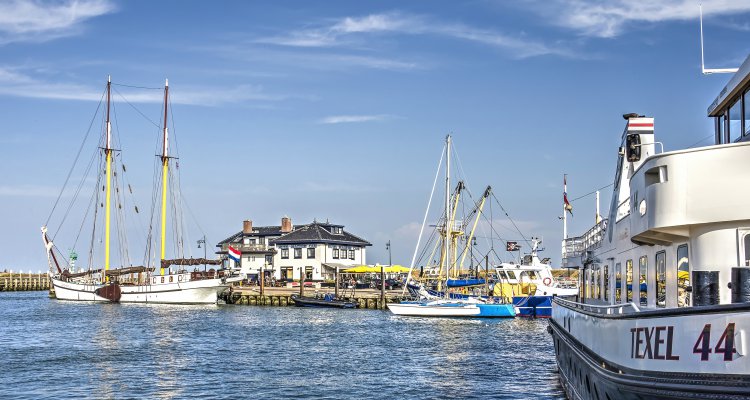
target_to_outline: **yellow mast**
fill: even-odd
[[[469,235],[466,242],[467,243],[466,248],[463,253],[461,260],[459,264],[459,269],[462,268],[466,257],[469,252],[468,250],[468,246],[471,246],[471,242],[473,237],[481,215],[486,200],[491,192],[491,188],[492,187],[488,186],[485,191],[481,201],[477,209],[477,215]]]
[[[458,277],[458,272],[456,269],[456,263],[458,252],[457,237],[463,233],[463,232],[451,230],[449,238],[453,247],[453,251],[452,258],[450,257],[448,258],[449,262],[448,267],[452,277]],[[450,224],[451,228],[455,225],[455,216],[457,212],[457,207],[459,203],[461,192],[464,187],[463,181],[459,181],[456,190],[456,194],[452,211],[451,216],[451,220]],[[449,267],[452,263],[453,268]]]
[[[110,265],[110,234],[111,194],[111,179],[112,171],[111,166],[112,160],[111,137],[110,110],[111,77],[108,77],[107,90],[107,104],[106,127],[105,156],[106,154],[106,197],[105,220],[105,272],[102,277],[103,282],[108,280],[106,273],[109,269]]]
[[[164,106],[164,116],[163,139],[162,170],[162,195],[161,218],[161,247],[160,260],[165,260],[166,230],[167,200],[168,167],[168,137],[167,118],[168,96],[168,79],[165,83]],[[160,274],[164,276],[164,268],[160,267]]]

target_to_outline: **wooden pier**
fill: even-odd
[[[220,295],[220,299],[224,300],[227,304],[261,306],[296,306],[290,297],[293,294],[298,294],[299,289],[281,291],[281,290],[272,291],[268,290],[262,295],[258,292],[254,290],[232,288],[234,290],[225,292]],[[402,295],[400,290],[385,295],[385,303],[381,300],[379,291],[373,290],[358,290],[353,294],[340,297],[348,301],[356,302],[361,309],[385,309],[387,303],[397,303],[408,297]],[[305,295],[311,296],[314,295],[313,290],[307,289]]]
[[[9,291],[35,291],[50,290],[50,281],[46,273],[41,274],[21,273],[0,273],[0,292]]]

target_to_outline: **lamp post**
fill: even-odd
[[[203,244],[204,254],[204,262],[206,261],[207,255],[206,240],[205,233],[202,238],[202,239],[197,240],[197,246],[200,250],[201,246],[201,244]],[[207,268],[207,265],[204,263],[204,273],[205,272]]]
[[[387,265],[391,266],[392,265],[391,252],[391,244],[390,239],[386,244],[386,250],[388,250],[389,258],[389,264]]]

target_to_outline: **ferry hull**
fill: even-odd
[[[221,283],[221,279],[208,279],[178,283],[147,285],[120,285],[121,295],[119,302],[124,303],[149,303],[172,304],[217,304],[219,294],[227,289],[227,285]],[[55,290],[55,297],[60,300],[104,302],[112,302],[108,299],[97,295],[96,290],[106,286],[100,284],[96,285],[66,282],[53,278],[52,282]]]
[[[560,382],[570,400],[606,399],[750,399],[750,376],[745,355],[748,348],[745,333],[750,324],[750,305],[734,307],[736,312],[701,310],[685,310],[683,315],[677,315],[681,310],[636,312],[629,314],[600,317],[559,305],[557,301],[553,303],[553,315],[548,328],[553,337]],[[713,336],[698,334],[706,325],[715,330]],[[737,329],[729,335],[720,335],[728,324]],[[687,314],[691,314],[689,326],[679,324]],[[722,352],[729,345],[729,353]],[[661,335],[655,335],[657,328]],[[705,338],[707,345],[702,346]],[[724,361],[726,353],[728,361]]]

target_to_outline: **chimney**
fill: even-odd
[[[243,234],[251,234],[253,230],[252,225],[252,221],[250,220],[247,220],[243,221]]]
[[[291,220],[288,216],[283,216],[281,222],[281,232],[283,233],[287,233],[291,232],[293,228]]]

